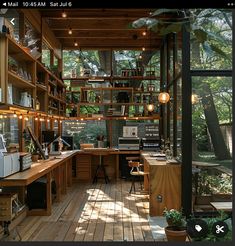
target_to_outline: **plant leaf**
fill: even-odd
[[[148,26],[146,27],[150,28],[158,23],[159,22],[155,19],[153,18],[149,18],[148,17],[144,18],[141,18],[133,22],[132,23],[132,27],[136,28],[140,28],[144,26]]]
[[[196,29],[195,28],[194,33],[198,41],[201,43],[205,42],[207,39],[207,34],[204,30],[200,29]]]
[[[210,46],[212,50],[223,57],[227,59],[230,59],[227,54],[218,47],[212,44]]]
[[[150,16],[154,16],[159,15],[164,13],[173,12],[177,12],[180,10],[178,9],[168,9],[162,8],[164,9],[159,9],[153,12],[154,13]]]
[[[144,24],[145,26],[148,18],[141,18],[137,20],[132,22],[132,27],[136,28],[140,28],[144,26]]]
[[[212,56],[213,54],[213,52],[210,45],[209,46],[208,42],[206,42],[202,43],[202,45],[204,50],[208,56]]]
[[[176,24],[171,24],[166,27],[163,27],[160,31],[160,35],[165,35],[169,33],[176,32],[177,32],[181,31],[182,25],[180,22],[179,24],[175,23]]]
[[[218,34],[207,31],[208,37],[209,37],[217,41],[223,42],[221,43],[227,42],[227,40],[226,40],[222,37],[219,35]]]

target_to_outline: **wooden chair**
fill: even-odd
[[[140,183],[141,189],[142,191],[142,184],[141,180],[144,175],[147,175],[147,179],[149,174],[150,173],[142,171],[141,168],[144,165],[137,161],[128,161],[129,168],[130,166],[131,168],[131,169],[130,173],[132,177],[132,182],[131,187],[129,193],[133,192],[132,191],[133,188],[135,193],[135,183],[137,180],[138,177]]]
[[[96,151],[98,152],[93,152],[92,155],[96,155],[99,156],[99,162],[95,172],[95,175],[93,179],[93,183],[96,183],[99,178],[104,179],[106,184],[110,181],[106,172],[105,167],[106,166],[108,165],[104,165],[103,158],[103,156],[108,155],[109,155],[109,153],[104,151],[103,152],[101,151]],[[101,172],[103,176],[99,176],[99,172]]]

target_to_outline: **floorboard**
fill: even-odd
[[[53,203],[52,212],[51,216],[27,216],[17,227],[17,231],[20,236],[13,239],[10,234],[9,238],[4,238],[4,241],[95,241],[165,241],[164,228],[164,218],[149,218],[149,210],[148,195],[137,192],[129,194],[131,183],[125,180],[105,184],[102,180],[95,184],[81,183],[76,183],[69,187],[67,194],[62,196],[60,202]],[[137,189],[139,188],[137,183]]]

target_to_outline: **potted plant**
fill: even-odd
[[[35,146],[32,140],[31,140],[27,146],[26,147],[28,152],[31,153],[32,157],[31,157],[33,162],[37,162],[39,157],[39,155],[36,150]]]
[[[179,211],[175,209],[171,209],[169,210],[166,208],[163,213],[163,214],[165,217],[168,224],[167,228],[166,226],[165,229],[165,233],[168,241],[185,241],[186,239],[187,234],[186,229],[186,222],[183,216],[182,211]]]

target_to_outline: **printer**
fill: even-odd
[[[0,178],[3,178],[10,175],[15,173],[19,171],[20,169],[19,154],[18,152],[12,153],[7,153],[4,140],[2,134],[0,134]]]

